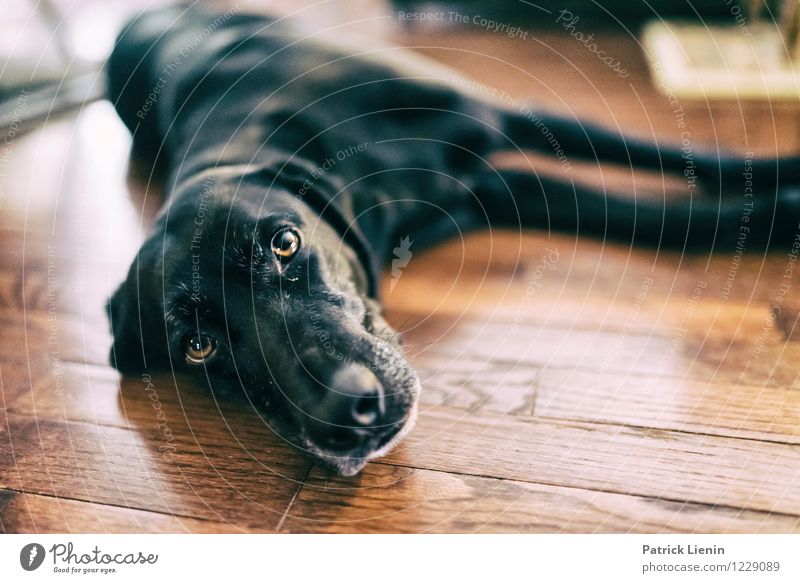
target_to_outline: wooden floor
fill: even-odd
[[[102,305],[120,281],[148,226],[139,196],[147,191],[147,210],[158,201],[142,180],[126,180],[128,137],[107,103],[96,103],[78,115],[49,121],[43,129],[0,145],[0,530],[8,532],[641,532],[800,532],[800,344],[793,332],[800,305],[800,273],[787,272],[787,254],[710,257],[641,249],[541,232],[476,234],[413,257],[393,291],[384,282],[388,308],[423,379],[424,394],[418,426],[397,450],[353,479],[331,476],[277,440],[253,413],[170,376],[153,377],[151,392],[142,378],[121,378],[106,363],[110,338]],[[405,34],[398,39],[518,96],[536,95],[541,103],[641,135],[680,138],[675,107],[682,107],[694,147],[728,145],[767,153],[796,151],[800,137],[797,105],[671,103],[652,89],[636,42],[612,35],[602,41],[633,73],[623,82],[572,36],[541,34],[524,42],[478,31],[462,35]],[[605,170],[593,180],[627,179],[624,171]]]

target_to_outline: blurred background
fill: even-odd
[[[332,0],[328,2],[231,0],[206,3],[221,9],[278,13],[301,19],[307,25],[321,29],[341,25],[395,41],[407,35],[457,38],[468,34],[470,42],[479,37],[514,40],[514,52],[524,54],[549,44],[551,37],[570,38],[584,50],[597,54],[597,63],[604,64],[625,78],[643,62],[650,70],[651,82],[665,94],[700,100],[798,100],[798,77],[794,65],[800,57],[800,0],[616,0],[599,3],[592,0],[496,0],[490,3],[473,0],[430,1],[418,0]],[[102,85],[94,76],[109,53],[116,33],[131,13],[165,2],[157,0],[3,0],[0,31],[0,128],[62,111],[102,96]],[[19,111],[19,92],[25,92],[25,112]]]

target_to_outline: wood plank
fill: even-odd
[[[65,363],[57,369],[29,372],[26,365],[5,366],[6,375],[5,384],[9,397],[6,401],[6,409],[11,412],[32,416],[42,420],[63,421],[72,421],[120,427],[131,427],[133,423],[128,415],[138,415],[137,420],[152,421],[152,414],[147,403],[148,398],[143,381],[135,378],[123,381],[118,373],[109,367],[75,363]],[[160,403],[166,401],[168,410],[164,413],[174,417],[178,414],[183,417],[180,408],[176,408],[176,390],[164,390],[163,386],[172,386],[158,379],[154,386],[161,390]],[[123,393],[129,396],[130,403],[126,403]]]
[[[54,366],[58,362],[92,363],[99,365],[107,365],[111,339],[108,322],[103,312],[88,312],[84,315],[55,313],[36,311],[25,312],[6,310],[0,310],[0,327],[3,331],[4,342],[0,344],[0,362],[29,362],[45,366]]]
[[[4,510],[13,500],[17,493],[12,491],[6,490],[0,490],[0,533],[4,533],[8,531],[3,521],[3,514]],[[2,415],[0,412],[0,416]]]
[[[636,532],[653,533],[700,532],[727,533],[800,532],[800,517],[689,503],[676,503],[666,500],[536,484],[391,466],[375,463],[369,465],[358,478],[339,478],[314,467],[283,524],[281,530],[293,532],[336,533],[418,533],[423,532],[446,533],[496,532],[511,533],[615,533]]]
[[[534,414],[531,399],[536,398],[535,415],[539,417],[639,426],[787,443],[800,444],[800,391],[794,386],[707,383],[681,377],[666,378],[648,374],[628,374],[548,368],[543,370],[523,364],[511,366],[500,363],[455,357],[446,358],[426,353],[413,360],[423,384],[422,402],[427,405],[444,405],[476,412],[495,412],[525,416]]]
[[[590,292],[582,297],[569,296],[567,290],[561,289],[558,296],[529,292],[522,284],[505,281],[485,281],[471,293],[469,284],[459,287],[460,291],[456,292],[439,288],[432,277],[413,280],[417,289],[430,288],[428,301],[421,300],[418,293],[410,293],[395,301],[390,299],[387,311],[393,321],[406,328],[405,320],[420,322],[427,316],[441,316],[453,318],[468,316],[497,323],[524,323],[559,328],[618,332],[624,329],[629,333],[661,336],[674,338],[680,334],[682,338],[723,340],[728,339],[740,341],[757,336],[762,332],[762,327],[770,318],[770,304],[761,301],[725,303],[711,299],[699,300],[677,294],[665,297],[651,292],[645,301],[635,304],[626,296],[612,298]],[[774,334],[775,342],[783,339],[783,331],[776,330]]]
[[[445,363],[458,360],[542,368],[557,368],[683,378],[687,376],[697,380],[724,383],[785,386],[793,384],[799,375],[793,363],[800,357],[800,343],[786,342],[773,326],[765,328],[757,337],[744,336],[738,340],[684,336],[680,331],[673,337],[633,333],[625,329],[614,332],[541,326],[524,322],[496,322],[489,318],[478,318],[435,315],[417,318],[418,322],[406,330],[403,337],[407,353],[413,363],[442,359]]]
[[[423,387],[420,399],[423,405],[445,405],[452,408],[464,409],[471,412],[493,412],[514,415],[530,416],[533,412],[536,384],[540,373],[539,369],[522,366],[510,367],[490,362],[477,362],[465,359],[450,360],[442,359],[416,360],[414,363]]]
[[[250,439],[262,439],[262,432],[269,432],[261,416],[243,396],[213,382],[209,383],[164,373],[134,377],[121,377],[118,372],[108,367],[65,363],[57,376],[53,374],[31,375],[35,380],[27,390],[18,390],[16,398],[7,402],[6,407],[9,412],[51,421],[84,423],[125,428],[136,428],[148,431],[157,417],[168,422],[172,431],[192,432],[197,431],[213,435],[228,435],[241,429],[252,432]],[[23,372],[21,381],[24,386],[27,378]]]
[[[138,217],[135,213],[137,201],[121,192],[106,203],[113,202],[123,208],[118,210],[110,209],[110,214],[101,222],[87,225],[88,219],[66,219],[48,224],[49,229],[19,231],[11,227],[0,227],[0,269],[17,269],[22,265],[38,270],[46,270],[47,266],[55,264],[83,270],[89,275],[96,267],[109,268],[115,263],[130,264],[149,230],[150,217]]]
[[[708,504],[800,515],[800,446],[658,430],[540,419],[526,420],[508,416],[468,414],[461,411],[430,407],[424,410],[413,432],[384,462],[394,465],[514,480]]]
[[[535,413],[538,418],[566,419],[659,428],[771,441],[800,445],[800,390],[796,387],[782,387],[700,383],[687,380],[640,376],[631,376],[567,370],[544,370],[538,379]]]
[[[540,231],[515,232],[505,229],[470,233],[429,250],[411,249],[414,254],[392,287],[392,278],[386,278],[383,293],[391,307],[412,310],[421,307],[428,311],[434,306],[440,309],[473,306],[485,310],[502,302],[514,305],[523,299],[555,302],[562,299],[610,301],[630,304],[636,297],[645,279],[652,279],[645,299],[691,298],[700,284],[700,298],[709,304],[736,305],[740,309],[756,301],[773,304],[784,280],[789,250],[768,253],[754,251],[735,256],[730,252],[683,253],[664,249],[632,248],[626,245],[555,233],[549,235]],[[430,295],[414,294],[421,282],[425,283]],[[790,288],[789,295],[797,297],[798,291]]]
[[[765,264],[760,256],[741,260],[728,295],[720,295],[727,281],[729,258],[719,258],[714,269],[705,274],[704,258],[684,258],[679,271],[676,264],[652,269],[652,257],[645,260],[643,252],[625,253],[590,242],[580,243],[594,246],[572,256],[562,254],[554,269],[541,268],[541,261],[556,244],[540,236],[522,237],[533,248],[527,259],[520,259],[520,241],[509,233],[475,236],[449,245],[414,257],[387,298],[391,321],[405,333],[404,339],[411,352],[444,349],[448,361],[463,357],[534,366],[580,367],[584,369],[652,372],[652,362],[657,363],[658,374],[684,376],[687,367],[697,379],[742,383],[787,385],[798,377],[792,363],[797,350],[792,333],[800,310],[791,311],[793,291],[779,302],[777,290],[787,267],[783,257],[771,257]],[[517,352],[490,355],[485,346],[497,349],[498,343],[512,343]],[[785,307],[775,319],[771,307],[777,303]],[[464,344],[472,340],[475,348],[465,352]],[[522,358],[519,352],[528,349],[530,354]],[[460,342],[452,343],[456,331]]]
[[[54,533],[154,534],[167,533],[238,533],[248,530],[231,523],[207,521],[125,508],[31,494],[1,491],[0,498],[6,493],[12,495],[12,499],[4,506],[0,502],[0,531],[8,534],[15,533],[47,534]]]
[[[65,390],[63,371],[60,364],[54,364],[50,362],[26,361],[23,359],[15,361],[6,361],[0,365],[0,409],[5,410],[12,407],[14,402],[29,395],[33,386],[49,383],[50,390],[59,393]]]
[[[121,506],[128,508],[238,524],[260,530],[270,530],[275,527],[310,467],[309,462],[287,446],[267,428],[250,425],[234,428],[225,434],[208,432],[202,427],[185,427],[176,419],[161,420],[152,408],[151,421],[132,430],[81,423],[49,421],[11,413],[7,413],[7,424],[0,432],[0,487],[49,496]]]
[[[66,273],[60,269],[49,272],[36,270],[26,266],[23,271],[0,270],[0,310],[8,312],[17,311],[29,314],[39,312],[55,313],[61,315],[76,315],[84,322],[88,317],[97,322],[105,317],[104,306],[118,285],[124,279],[124,270],[120,271],[119,264],[102,271],[97,270],[88,278],[83,268],[79,267]]]

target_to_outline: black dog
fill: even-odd
[[[122,373],[171,368],[242,388],[275,429],[289,441],[344,475],[356,474],[368,460],[388,451],[412,427],[420,382],[398,348],[396,335],[382,318],[377,297],[377,274],[402,236],[412,238],[417,249],[455,233],[493,225],[556,228],[612,236],[628,242],[683,246],[735,245],[744,223],[750,231],[748,241],[793,235],[800,213],[800,164],[795,160],[752,160],[749,167],[761,195],[745,213],[742,201],[699,197],[676,203],[638,202],[523,172],[498,172],[486,158],[501,150],[533,149],[552,154],[555,140],[567,157],[607,160],[686,175],[687,160],[678,148],[661,148],[570,120],[530,112],[498,104],[464,91],[451,71],[397,50],[355,48],[309,36],[280,21],[231,13],[212,15],[198,10],[171,7],[139,16],[121,33],[110,61],[109,96],[134,137],[134,154],[167,171],[169,199],[124,282],[108,304],[114,338],[111,360]],[[742,193],[744,159],[693,156],[692,178],[711,192],[730,189]]]

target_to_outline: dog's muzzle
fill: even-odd
[[[309,438],[320,448],[331,454],[364,454],[381,448],[399,432],[405,420],[405,411],[396,411],[377,376],[365,366],[358,364],[350,364],[337,370],[325,384],[323,396],[305,412],[308,416],[306,427]]]

